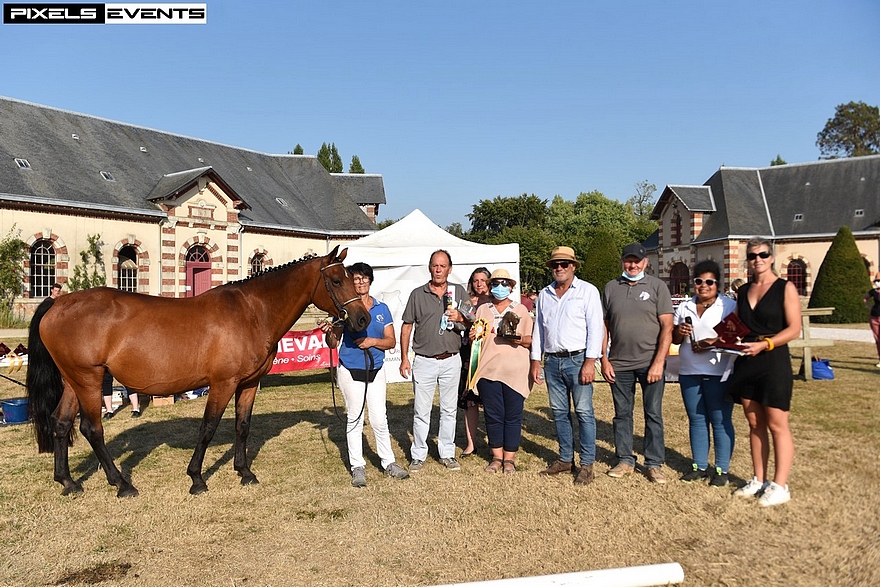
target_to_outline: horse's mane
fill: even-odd
[[[229,285],[243,283],[262,276],[294,266],[322,256],[315,253],[308,253],[299,259],[288,262],[284,264],[269,267],[264,269],[245,278],[234,281],[227,282],[225,285]],[[331,262],[339,262],[338,257]]]

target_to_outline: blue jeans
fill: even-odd
[[[439,387],[439,405],[440,409],[438,439],[439,458],[455,458],[455,434],[459,379],[461,374],[461,356],[456,353],[451,357],[441,360],[416,356],[412,363],[412,375],[414,394],[413,440],[411,450],[411,459],[425,461],[428,454],[427,441],[435,392]]]
[[[482,379],[476,384],[483,404],[486,430],[489,448],[500,448],[508,452],[517,452],[521,439],[524,402],[525,398],[507,385],[501,382],[486,379]]]
[[[556,357],[545,355],[544,374],[548,390],[549,402],[556,428],[559,445],[559,460],[566,462],[573,462],[574,453],[573,422],[571,411],[572,403],[579,425],[579,453],[581,466],[591,465],[595,462],[596,446],[596,426],[593,405],[593,384],[582,385],[578,379],[585,358],[583,354],[574,357]]]
[[[707,469],[710,443],[709,430],[711,425],[715,449],[715,466],[721,468],[722,472],[727,473],[735,441],[732,419],[733,401],[724,401],[724,395],[727,384],[721,381],[719,376],[693,375],[680,375],[679,380],[683,399],[689,421],[689,434],[693,460],[701,470]]]
[[[636,458],[633,451],[633,417],[636,381],[641,385],[643,400],[645,425],[644,440],[644,454],[646,467],[651,468],[661,467],[665,459],[664,431],[662,413],[662,400],[665,384],[665,376],[653,383],[647,383],[648,367],[626,371],[615,371],[615,382],[610,384],[615,412],[613,420],[613,430],[616,454],[618,461],[631,466],[635,466]]]

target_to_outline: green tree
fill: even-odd
[[[632,241],[636,241],[641,242],[645,240],[658,229],[659,224],[650,218],[656,203],[654,196],[656,189],[656,185],[644,180],[635,184],[636,194],[629,199],[627,203],[631,208],[635,218],[630,232],[632,236]]]
[[[620,252],[625,244],[615,242],[615,235],[608,231],[600,229],[595,231],[583,258],[583,264],[579,272],[579,276],[597,287],[602,292],[605,284],[619,276],[621,272]]]
[[[322,143],[322,145],[318,152],[317,157],[318,160],[325,169],[331,173],[341,173],[343,170],[343,164],[334,142],[330,144]]]
[[[354,174],[364,174],[365,171],[357,155],[353,155],[350,165],[349,169],[349,173]]]
[[[788,163],[780,156],[782,155],[778,154],[777,155],[776,159],[775,159],[770,162],[770,166],[776,166],[785,165]]]
[[[376,223],[377,229],[381,230],[390,226],[398,221],[400,219],[386,219]]]
[[[24,263],[28,255],[27,244],[19,238],[20,232],[14,224],[0,242],[0,298],[2,298],[2,308],[8,311],[11,310],[14,298],[20,295],[25,276]]]
[[[849,157],[857,157],[880,153],[880,107],[871,106],[861,101],[838,105],[835,111],[835,116],[827,121],[822,131],[818,133],[816,143],[820,150],[822,158],[831,159],[842,156]]]
[[[105,270],[101,248],[101,234],[87,236],[88,247],[79,252],[80,258],[80,263],[74,267],[74,272],[68,284],[71,291],[77,291],[105,285],[106,281]]]
[[[834,312],[828,316],[816,316],[811,318],[814,322],[829,323],[858,323],[868,321],[869,312],[862,301],[863,294],[871,288],[869,275],[850,228],[844,225],[839,230],[827,252],[818,272],[809,303],[809,308],[826,307],[835,307]]]
[[[504,229],[501,233],[491,236],[486,240],[486,244],[497,244],[518,243],[520,252],[520,287],[523,292],[533,289],[538,290],[552,280],[551,272],[545,264],[553,249],[557,244],[547,232],[537,227],[512,226]]]
[[[444,229],[448,233],[460,238],[464,238],[466,236],[463,228],[461,222],[454,222]]]
[[[302,146],[298,143],[297,143],[292,152],[289,152],[289,154],[301,155],[304,154],[304,150]]]
[[[491,200],[480,200],[478,204],[472,205],[472,212],[466,215],[471,222],[470,234],[480,242],[487,238],[501,234],[505,228],[519,227],[536,228],[543,228],[547,209],[547,200],[543,200],[533,194],[529,195],[524,193],[517,197],[506,197],[498,196]]]

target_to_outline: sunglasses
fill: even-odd
[[[492,280],[490,284],[493,287],[500,285],[506,287],[512,287],[512,283],[505,279],[499,279],[497,280]]]
[[[550,264],[552,269],[556,269],[561,268],[565,269],[569,268],[571,262],[567,261],[555,261]]]
[[[704,283],[709,287],[716,286],[717,280],[709,278],[710,279],[694,278],[694,284],[697,286],[703,285]]]
[[[772,254],[768,251],[762,251],[758,253],[751,252],[747,253],[747,260],[752,261],[759,257],[762,259],[768,259]]]

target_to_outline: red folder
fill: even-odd
[[[713,328],[720,337],[712,343],[714,347],[725,349],[738,350],[742,350],[747,348],[741,344],[741,339],[751,331],[738,317],[735,313],[731,313],[724,318]]]

